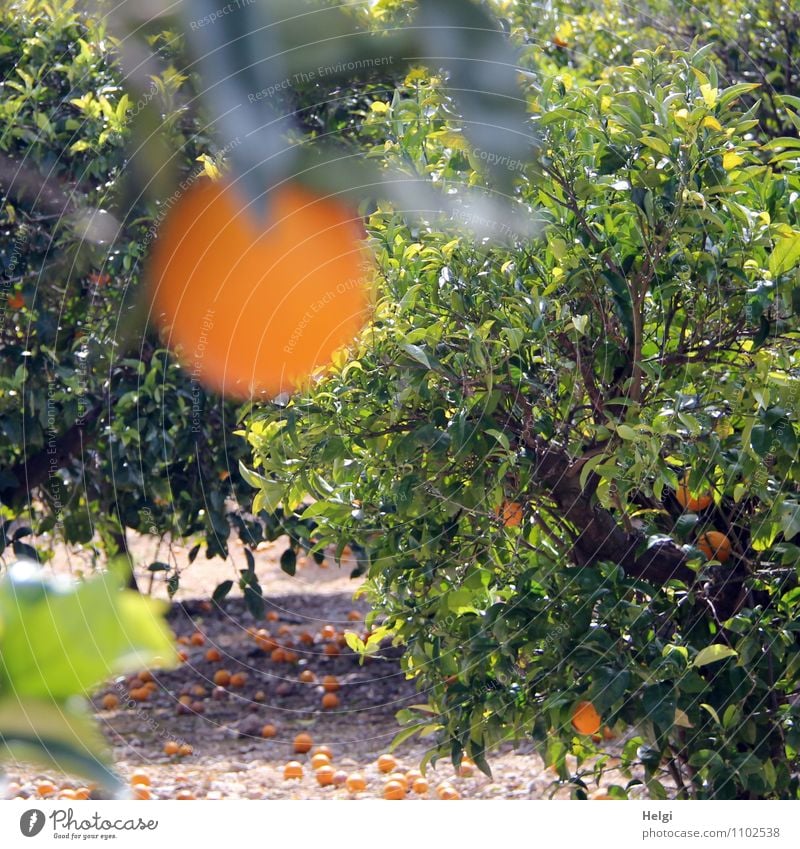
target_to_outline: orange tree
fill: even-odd
[[[181,42],[162,33],[153,40],[164,62],[137,100],[126,93],[115,42],[99,20],[76,10],[30,0],[0,12],[0,72],[5,80],[0,108],[4,129],[0,142],[0,176],[5,198],[0,213],[0,435],[0,554],[47,558],[55,541],[113,552],[125,549],[125,531],[199,541],[190,555],[227,556],[229,536],[235,529],[249,545],[286,530],[279,515],[247,516],[234,509],[244,445],[233,434],[238,422],[238,407],[210,393],[166,351],[155,332],[143,332],[143,322],[133,320],[143,258],[175,196],[155,198],[134,193],[129,166],[131,125],[155,101],[163,111],[162,130],[175,154],[177,180],[189,185],[216,173],[223,160],[198,115],[186,115],[182,103],[192,97],[193,79],[180,71]],[[179,578],[174,562],[151,564],[176,589]],[[260,589],[247,593],[253,610],[260,610]]]
[[[469,755],[486,771],[492,746],[530,737],[579,798],[608,765],[602,738],[630,728],[621,753],[632,777],[609,791],[621,799],[642,779],[651,797],[798,797],[798,675],[800,486],[797,452],[800,222],[794,199],[800,189],[797,141],[755,142],[753,115],[742,113],[747,84],[725,85],[706,51],[674,53],[638,51],[628,65],[606,68],[597,80],[578,81],[557,71],[541,74],[528,94],[532,126],[543,140],[537,153],[504,163],[514,173],[516,198],[543,230],[539,240],[519,240],[498,224],[494,245],[472,236],[470,214],[409,224],[383,203],[369,218],[370,241],[379,260],[380,294],[372,323],[350,358],[341,357],[324,378],[283,404],[261,405],[247,421],[258,504],[300,511],[319,525],[320,544],[356,542],[367,552],[374,632],[365,644],[352,634],[351,646],[368,655],[388,636],[405,647],[403,666],[427,698],[423,708],[401,711],[401,740],[418,733],[431,741],[430,757]],[[487,180],[485,159],[454,119],[450,93],[441,81],[413,71],[366,126],[383,156],[423,170],[443,185]]]

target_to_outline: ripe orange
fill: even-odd
[[[179,745],[174,741],[169,741],[164,744],[163,750],[166,755],[171,756],[178,754],[179,749]]]
[[[302,732],[297,734],[294,740],[293,746],[296,753],[304,754],[309,752],[313,744],[313,739],[308,733]]]
[[[403,788],[405,792],[407,792],[409,783],[407,778],[405,774],[401,772],[394,772],[388,775],[387,781],[395,781],[400,784]]]
[[[676,491],[676,499],[681,505],[685,509],[693,512],[697,512],[705,509],[712,503],[712,494],[708,491],[693,494],[689,489],[688,484],[688,475],[686,475],[679,485]]]
[[[338,200],[325,198],[296,183],[274,189],[269,199],[268,219],[256,220],[256,213],[244,207],[239,190],[228,182],[201,180],[189,189],[169,212],[152,252],[148,272],[154,312],[168,342],[180,348],[184,362],[208,387],[244,401],[255,392],[273,396],[294,389],[316,369],[331,362],[333,353],[350,343],[366,320],[369,301],[362,228],[355,212]]]
[[[190,744],[184,743],[179,746],[178,753],[179,757],[187,757],[193,754],[193,748]]]
[[[145,687],[136,688],[129,691],[129,695],[132,700],[139,702],[147,701],[149,699],[151,691]]]
[[[339,697],[333,693],[325,693],[322,697],[321,703],[324,710],[331,710],[337,708],[340,703]]]
[[[384,799],[389,800],[401,800],[405,798],[406,792],[402,784],[397,781],[389,781],[384,785],[383,794]]]
[[[286,663],[293,664],[297,664],[299,660],[299,656],[296,652],[292,651],[284,651],[284,659]]]
[[[148,774],[141,771],[135,771],[131,776],[130,781],[131,786],[135,784],[151,785],[151,780]]]
[[[185,790],[180,790],[176,793],[175,798],[177,800],[195,800],[196,798],[194,794],[191,791],[183,789]]]
[[[460,795],[455,788],[451,785],[444,783],[437,787],[437,796],[442,800],[456,800],[460,799]]]
[[[333,639],[336,635],[336,629],[331,625],[326,625],[321,628],[320,634],[321,638],[327,640]]]
[[[351,773],[346,781],[346,788],[351,793],[363,792],[366,788],[366,782],[362,774],[358,773]]]
[[[279,616],[277,612],[275,611],[270,611],[266,614],[266,618],[268,621],[272,621],[274,622],[279,620]]]
[[[336,786],[342,786],[346,784],[348,777],[348,775],[346,771],[339,769],[334,772],[333,779],[333,784]]]
[[[210,662],[219,662],[221,659],[221,654],[218,649],[214,648],[210,648],[206,653],[206,660]]]
[[[247,681],[247,674],[243,672],[237,672],[230,677],[230,686],[234,688],[240,688],[244,687]]]
[[[304,669],[299,676],[299,680],[304,683],[313,683],[316,681],[316,677],[312,670]]]
[[[272,661],[276,663],[286,662],[286,653],[283,648],[277,647],[272,651],[270,656]]]
[[[78,800],[88,800],[91,796],[91,790],[87,787],[81,787],[76,789],[75,794],[75,798]]]
[[[154,677],[152,673],[148,670],[143,670],[138,673],[138,679],[145,684],[154,682]]]
[[[315,769],[315,776],[318,783],[322,786],[327,786],[332,784],[335,771],[333,767],[329,764],[321,766],[319,769]]]
[[[426,795],[429,791],[429,784],[427,780],[423,777],[415,778],[412,784],[412,789],[415,794],[420,795]]]
[[[266,724],[262,727],[261,734],[262,738],[271,738],[275,736],[277,732],[275,726],[271,724]]]
[[[205,639],[204,635],[199,632],[196,632],[191,635],[190,639],[190,643],[195,646],[201,646],[205,644]]]
[[[326,755],[330,761],[333,761],[333,753],[329,746],[322,745],[316,747],[313,754],[315,755],[319,754]]]
[[[300,643],[304,645],[313,645],[314,641],[314,637],[309,632],[305,631],[300,633],[299,638]]]
[[[201,685],[196,685],[191,688],[191,694],[198,698],[203,698],[207,696],[207,691],[205,687]]]
[[[102,703],[103,709],[108,710],[113,710],[117,708],[119,704],[119,700],[117,696],[111,693],[108,693],[103,696]]]
[[[178,660],[183,663],[184,661],[185,663],[188,658],[188,656],[186,652],[180,649],[177,653]]]
[[[359,621],[363,618],[360,612],[355,610],[351,610],[347,615],[347,619],[352,622]]]
[[[725,563],[730,558],[732,551],[731,543],[726,535],[718,531],[710,531],[701,535],[697,543],[697,548],[701,550],[708,560],[713,559],[717,560],[721,563]]]
[[[148,800],[152,798],[152,794],[147,786],[139,784],[132,786],[132,793],[135,799],[142,800]]]
[[[225,687],[229,685],[231,681],[231,675],[229,671],[224,669],[221,669],[216,671],[213,677],[213,680],[216,685],[219,686]]]
[[[517,502],[504,501],[501,507],[496,513],[502,520],[505,527],[516,527],[521,524],[524,517],[522,505]]]
[[[340,683],[335,675],[325,675],[322,680],[322,684],[325,691],[329,693],[334,693],[340,689]]]
[[[303,767],[298,761],[289,761],[284,768],[284,779],[301,779],[303,776]]]
[[[21,293],[16,293],[9,296],[8,301],[9,308],[13,310],[20,310],[25,306],[25,302],[23,297]]]
[[[36,790],[38,795],[43,797],[52,795],[56,792],[57,788],[52,782],[48,781],[40,781],[36,786]]]
[[[471,777],[475,771],[475,765],[469,758],[463,758],[457,772],[460,777]]]
[[[324,753],[318,752],[312,755],[310,762],[313,770],[315,770],[323,766],[330,765],[331,761],[330,757]]]
[[[398,764],[396,758],[390,754],[381,754],[377,760],[378,769],[383,773],[390,773],[396,770]]]
[[[254,702],[264,702],[266,699],[266,693],[262,690],[258,690],[253,697]]]
[[[324,654],[327,656],[334,657],[340,655],[340,650],[339,646],[335,643],[327,643],[324,648]]]
[[[579,733],[590,735],[595,734],[600,730],[602,723],[600,716],[593,705],[590,701],[582,701],[577,703],[573,711],[572,720],[572,725]]]

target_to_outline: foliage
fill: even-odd
[[[132,591],[118,589],[113,573],[78,584],[65,577],[46,577],[35,563],[20,561],[10,566],[0,584],[0,759],[33,760],[48,766],[70,770],[102,783],[109,790],[119,793],[125,785],[110,771],[106,747],[90,718],[86,703],[81,700],[91,689],[114,674],[169,663],[176,653],[171,635],[159,615],[159,604]]]
[[[421,711],[401,711],[408,734],[432,735],[431,757],[469,755],[487,770],[487,754],[502,741],[530,737],[580,798],[590,774],[604,771],[603,743],[575,733],[570,720],[576,703],[590,699],[611,729],[635,728],[624,747],[623,765],[642,768],[650,797],[797,797],[798,787],[797,637],[800,512],[797,447],[800,222],[793,199],[800,188],[797,140],[754,141],[755,113],[742,103],[751,86],[724,84],[707,48],[689,53],[640,51],[592,81],[541,72],[528,98],[541,153],[507,166],[514,171],[517,198],[545,228],[542,240],[489,245],[469,234],[470,216],[408,224],[385,203],[370,218],[370,234],[381,268],[381,300],[358,349],[306,395],[254,411],[248,422],[260,502],[300,510],[319,525],[320,544],[358,542],[369,558],[367,591],[383,627],[366,651],[386,632],[405,647],[403,665],[429,699]],[[363,129],[378,156],[410,163],[444,186],[488,179],[478,150],[465,140],[442,81],[414,71]],[[726,565],[707,560],[693,543],[711,527],[726,532],[735,553]],[[713,491],[713,504],[696,514],[683,511],[673,494],[686,473],[691,487]],[[505,504],[521,504],[524,522],[504,525]],[[623,798],[638,780],[611,790]]]

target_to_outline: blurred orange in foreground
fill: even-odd
[[[349,344],[366,322],[369,302],[368,263],[363,242],[364,232],[356,212],[338,200],[322,198],[303,186],[292,184],[273,190],[263,223],[244,205],[238,191],[229,182],[200,179],[178,201],[165,218],[150,258],[148,279],[153,299],[153,311],[167,344],[174,348],[190,373],[208,388],[242,400],[258,394],[273,396],[296,389],[314,371],[330,362],[335,352]]]

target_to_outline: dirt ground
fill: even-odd
[[[391,647],[362,666],[343,641],[343,631],[364,632],[365,603],[352,597],[359,584],[348,577],[353,564],[337,565],[330,558],[322,568],[303,557],[293,578],[282,573],[277,562],[285,545],[278,542],[256,553],[256,568],[266,596],[268,622],[255,622],[235,592],[219,607],[208,602],[210,592],[221,580],[237,577],[245,557],[237,550],[227,562],[198,560],[189,566],[184,548],[174,547],[169,556],[184,567],[179,590],[168,617],[186,659],[176,669],[152,672],[152,682],[122,678],[100,689],[94,697],[97,718],[110,744],[119,770],[126,777],[145,774],[150,788],[137,787],[138,795],[154,798],[346,799],[382,797],[387,776],[377,769],[377,756],[387,752],[399,727],[394,716],[400,708],[426,700],[404,676]],[[448,761],[428,770],[429,792],[421,798],[437,798],[440,785],[454,788],[460,798],[493,799],[565,798],[570,794],[554,785],[554,777],[529,745],[490,753],[493,779],[477,771],[460,777]],[[7,765],[5,789],[0,791],[6,798],[28,798],[55,788],[53,795],[71,798],[81,785],[63,775],[43,774],[22,765]],[[311,754],[295,754],[292,741],[302,731],[333,751],[333,770],[364,775],[366,789],[353,794],[343,785],[320,786],[310,763]],[[426,749],[424,740],[401,745],[394,754],[401,773],[417,767]],[[132,547],[138,563],[168,558],[164,550],[155,553],[152,539],[136,539]],[[79,553],[55,558],[55,568],[76,571],[88,568]],[[324,676],[335,676],[339,705],[323,708]],[[166,598],[164,580],[153,580],[144,569],[138,576],[141,588]],[[293,759],[303,763],[303,778],[284,780],[284,765]],[[222,671],[244,675],[223,687],[215,686],[214,677]],[[165,755],[165,744],[190,745],[192,754]],[[273,643],[289,655],[289,662],[273,655]],[[627,778],[610,773],[606,782],[626,784]],[[261,731],[266,724],[274,726],[274,737],[264,738]],[[145,701],[132,700],[130,692],[142,699],[142,689],[150,689]],[[589,786],[601,796],[602,787]]]

